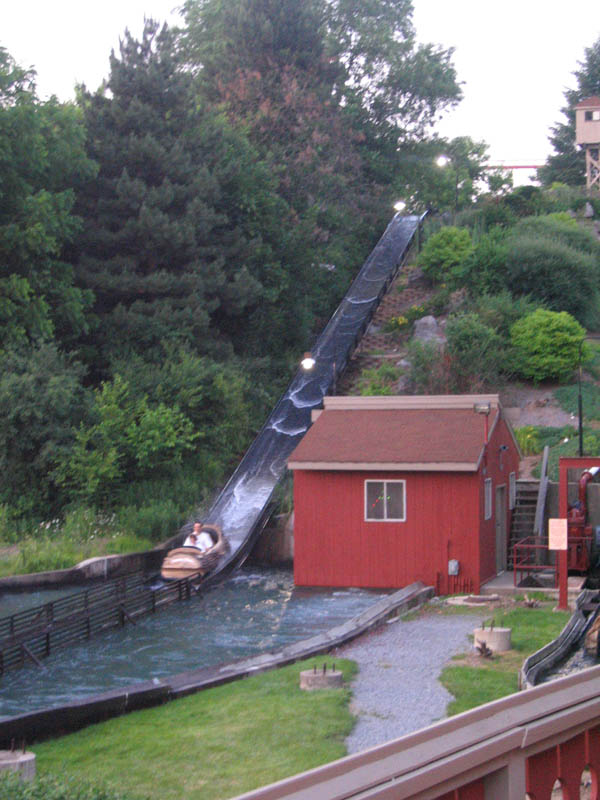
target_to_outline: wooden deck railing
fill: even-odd
[[[195,590],[188,579],[173,581],[155,589],[146,586],[142,573],[135,573],[33,608],[0,619],[0,674],[11,669],[19,668],[29,661],[39,664],[54,651],[94,636],[108,629],[135,622],[138,617],[153,613],[162,606],[189,598]]]

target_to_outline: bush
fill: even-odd
[[[484,323],[491,328],[505,341],[508,347],[510,337],[510,328],[516,321],[533,312],[539,307],[539,303],[526,296],[514,298],[506,288],[497,294],[484,294],[473,299],[469,306],[469,310],[475,312]]]
[[[417,262],[426,275],[434,282],[455,281],[455,273],[471,252],[473,247],[470,232],[466,229],[449,226],[443,228],[428,239],[419,256]]]
[[[451,378],[449,358],[445,350],[430,342],[422,342],[418,340],[413,340],[409,347],[408,357],[410,362],[409,378],[416,394],[447,394],[451,392]]]
[[[598,317],[598,291],[600,283],[600,273],[597,259],[589,253],[577,250],[561,241],[533,232],[511,236],[508,243],[506,272],[509,287],[540,302],[553,311],[566,311],[588,327],[593,327]]]
[[[454,272],[455,281],[459,285],[467,287],[472,294],[485,293],[495,294],[507,289],[507,278],[506,273],[507,255],[506,232],[500,228],[494,228],[482,235],[462,264]]]
[[[447,346],[450,359],[454,390],[462,392],[477,391],[498,380],[504,359],[501,339],[492,328],[486,325],[476,313],[466,313],[451,317],[446,325]]]
[[[393,316],[387,320],[384,326],[384,331],[387,333],[400,333],[406,331],[408,328],[410,323],[407,317],[402,315],[397,316]]]
[[[15,773],[3,773],[0,777],[0,800],[132,800],[132,796],[123,794],[114,790],[90,784],[79,780],[39,776],[29,782],[22,781]]]
[[[543,448],[541,447],[539,435],[536,426],[531,425],[513,429],[522,454],[525,456],[535,455],[541,452]]]
[[[150,501],[142,507],[132,506],[126,506],[118,509],[117,516],[120,528],[135,537],[142,537],[156,543],[167,539],[176,534],[179,529],[185,521],[186,517],[178,503],[170,499],[156,499],[152,502]]]
[[[514,349],[515,367],[518,374],[525,378],[538,382],[550,379],[564,381],[570,377],[578,363],[581,343],[585,335],[584,328],[567,312],[555,312],[543,309],[539,309],[519,320],[511,328],[511,342]]]
[[[401,374],[401,370],[393,365],[385,363],[376,368],[366,369],[362,371],[359,381],[359,388],[361,395],[369,396],[378,395],[392,395],[397,393],[395,385]]]
[[[520,221],[514,228],[512,232],[515,236],[527,235],[532,236],[538,236],[560,242],[579,251],[593,255],[596,259],[600,258],[600,243],[590,231],[582,226],[566,212],[560,212],[537,217],[529,217]]]

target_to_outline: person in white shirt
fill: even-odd
[[[210,534],[206,531],[202,531],[200,523],[195,523],[193,530],[188,536],[184,542],[183,546],[195,547],[203,552],[205,552],[214,546],[214,542]]]

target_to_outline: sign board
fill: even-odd
[[[568,550],[567,520],[559,518],[549,519],[549,537],[548,546],[550,550]]]

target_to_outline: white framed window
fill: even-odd
[[[491,518],[492,514],[492,478],[486,478],[484,482],[484,519],[487,520]]]
[[[509,509],[511,510],[515,508],[516,502],[516,473],[512,471],[509,475]]]
[[[379,521],[402,522],[406,520],[406,480],[391,480],[387,481],[377,480],[365,480],[365,521]]]

